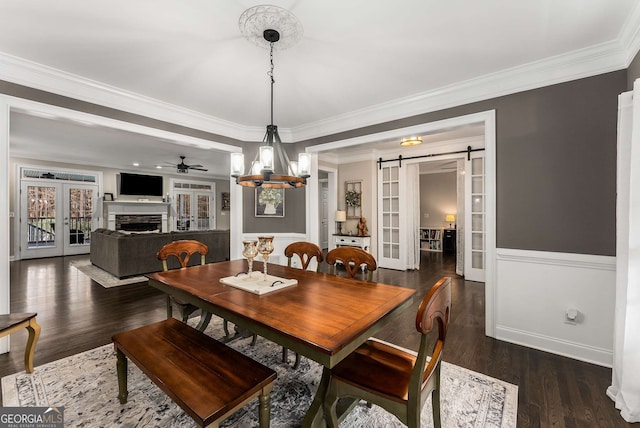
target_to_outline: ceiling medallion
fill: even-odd
[[[276,6],[268,5],[258,5],[245,10],[241,15],[238,23],[240,30],[244,37],[256,45],[267,49],[271,48],[272,43],[264,38],[264,32],[267,30],[274,30],[278,32],[280,36],[278,43],[273,47],[277,50],[283,50],[295,45],[299,42],[303,35],[303,29],[301,24],[297,17],[287,10]]]

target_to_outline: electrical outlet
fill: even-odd
[[[566,324],[575,325],[577,324],[578,318],[580,312],[577,309],[573,308],[568,308],[565,312],[565,322]]]

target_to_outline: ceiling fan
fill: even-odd
[[[199,164],[190,165],[186,164],[185,163],[184,161],[186,157],[181,155],[180,158],[181,159],[180,163],[176,164],[175,164],[168,162],[166,163],[173,166],[176,166],[178,174],[179,173],[188,173],[189,169],[200,171],[208,171],[208,169],[203,168],[203,166]]]

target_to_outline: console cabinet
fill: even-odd
[[[363,236],[341,235],[334,235],[334,243],[336,247],[343,246],[354,246],[359,247],[366,251],[369,251],[371,238],[370,236]]]

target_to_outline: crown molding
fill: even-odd
[[[640,22],[640,3],[637,2],[628,17],[618,35],[618,42],[626,50],[626,56],[625,67],[628,67],[640,50],[640,25],[636,24]]]
[[[346,131],[471,103],[565,82],[623,69],[627,67],[629,54],[620,41],[616,40],[569,53],[526,64],[446,86],[429,91],[395,100],[301,126],[292,129],[294,141],[303,141],[325,135],[329,135]]]
[[[640,26],[634,24],[640,21],[640,7],[636,7],[615,41],[604,43],[580,50],[515,67],[388,102],[292,128],[278,128],[283,142],[302,141],[457,106],[618,70],[626,68],[640,48]],[[0,79],[26,86],[117,109],[244,141],[263,141],[264,127],[247,127],[170,104],[6,54],[0,52]]]
[[[244,141],[261,141],[265,132],[264,127],[249,127],[227,121],[131,92],[112,86],[17,57],[0,52],[0,79],[17,84],[127,112],[144,116]],[[280,132],[290,139],[291,132]]]

